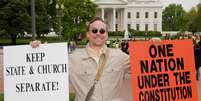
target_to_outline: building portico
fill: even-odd
[[[108,30],[111,31],[128,31],[128,29],[132,29],[142,31],[161,31],[162,29],[162,7],[161,2],[158,1],[160,0],[95,0],[94,2],[98,5],[97,10],[96,16],[99,17],[100,17],[105,21],[108,26]]]
[[[97,12],[96,16],[99,17],[100,17],[105,21],[108,26],[108,30],[111,31],[124,31],[126,30],[127,32],[127,12],[126,8],[127,10],[126,4],[127,6],[127,2],[122,0],[106,0],[108,1],[101,0],[97,0],[96,3],[97,4],[98,4]]]

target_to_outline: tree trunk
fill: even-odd
[[[11,40],[13,45],[16,45],[16,41],[17,35],[15,34],[11,34]]]

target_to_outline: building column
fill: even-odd
[[[113,26],[112,24],[113,28],[113,29],[111,30],[116,31],[116,8],[113,8]]]
[[[104,21],[105,20],[104,17],[104,10],[106,9],[102,8],[101,9],[101,17]]]
[[[120,27],[119,27],[122,32],[124,29],[124,11],[125,10],[121,9],[120,20]]]
[[[126,33],[128,31],[127,24],[128,24],[127,21],[128,17],[127,19],[127,8],[124,8],[124,29]]]

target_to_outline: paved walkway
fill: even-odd
[[[132,98],[128,96],[130,92],[131,95],[131,90],[130,85],[131,83],[129,77],[127,76],[125,80],[124,85],[122,91],[121,91],[123,95],[124,95],[126,100],[124,101],[132,101]],[[4,50],[0,49],[0,94],[3,93],[3,51]],[[199,101],[201,101],[201,79],[198,83],[197,81],[198,88],[198,92],[199,92],[198,94],[199,98],[200,96]]]

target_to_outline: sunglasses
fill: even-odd
[[[106,30],[101,28],[102,29],[97,30],[99,29],[93,29],[90,31],[94,34],[97,34],[99,32],[101,34],[105,34]]]

